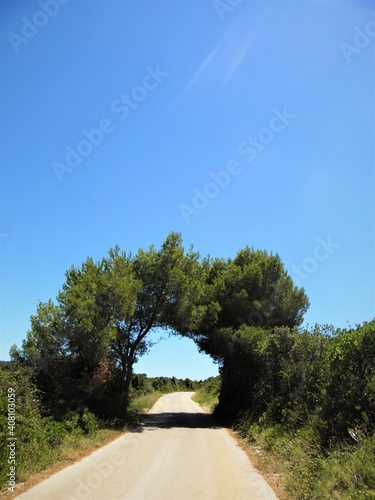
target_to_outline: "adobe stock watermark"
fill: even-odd
[[[8,457],[7,462],[9,467],[8,472],[6,475],[8,488],[8,492],[15,492],[16,484],[16,444],[17,440],[16,433],[16,392],[14,388],[10,387],[8,389],[8,409],[7,421],[8,437],[6,438],[7,444]]]
[[[65,148],[65,162],[53,161],[51,165],[59,182],[62,182],[65,174],[70,173],[80,165],[84,159],[91,155],[94,149],[102,144],[106,136],[112,133],[117,128],[114,122],[110,117],[105,117],[100,120],[95,128],[89,130],[85,129],[81,130],[82,139],[73,147],[68,144]],[[119,98],[114,99],[110,105],[110,109],[120,120],[124,120],[148,97],[149,93],[155,90],[170,74],[160,69],[160,65],[156,65],[155,69],[148,66],[145,68],[146,72],[140,84],[133,87],[129,93],[120,95]]]
[[[307,257],[302,261],[301,265],[293,265],[291,269],[291,277],[296,286],[301,286],[303,280],[307,280],[318,268],[321,263],[324,262],[334,253],[335,249],[339,248],[341,245],[332,241],[330,234],[325,240],[322,238],[318,237],[316,241],[317,241],[318,245],[316,246],[312,255]]]
[[[99,460],[90,466],[90,472],[84,475],[81,479],[77,479],[72,487],[73,491],[72,493],[67,493],[61,498],[64,500],[89,500],[97,497],[94,492],[101,486],[110,483],[113,476],[119,473],[119,469],[124,470],[125,456],[118,451],[111,454],[108,460],[102,461]],[[139,444],[139,437],[135,434],[131,433],[126,436],[126,441],[127,447],[132,452],[138,448]]]
[[[200,189],[194,188],[191,204],[181,203],[178,207],[182,216],[188,225],[191,221],[191,217],[199,215],[209,204],[211,200],[217,197],[230,183],[232,177],[236,177],[242,172],[243,168],[239,161],[235,160],[231,160],[226,165],[225,169],[217,172],[210,171],[208,175],[211,179]],[[249,163],[253,162],[260,152],[264,151],[268,145],[274,140],[275,136],[284,130],[297,115],[288,111],[285,105],[281,112],[277,107],[272,109],[273,115],[270,120],[267,127],[260,129],[256,135],[250,135],[244,140],[240,142],[237,148],[237,153]]]
[[[354,54],[358,55],[367,47],[369,46],[371,42],[375,37],[375,11],[371,11],[370,14],[373,19],[370,19],[363,28],[359,28],[358,26],[354,27],[354,37],[351,43],[343,41],[339,44],[341,50],[347,62],[350,63]]]
[[[245,325],[259,327],[263,324],[265,319],[263,314],[262,312],[258,310],[254,310],[249,313],[245,319],[243,317],[239,316],[237,318],[238,323],[241,325]]]
[[[118,452],[112,454],[109,460],[104,462],[100,462],[92,466],[92,471],[84,477],[76,481],[75,487],[73,495],[64,495],[63,500],[80,500],[92,498],[93,491],[99,487],[104,481],[108,481],[115,470],[124,464],[125,457],[121,455],[122,454]]]
[[[223,20],[226,13],[231,13],[238,6],[243,3],[244,0],[213,0],[212,4],[217,14],[221,21]]]
[[[22,26],[20,31],[21,35],[10,31],[7,36],[15,53],[18,54],[22,45],[27,45],[31,39],[35,38],[42,28],[43,28],[49,23],[50,19],[56,16],[59,12],[61,6],[68,4],[72,0],[39,0],[38,5],[41,10],[36,11],[31,18],[23,17],[21,18]]]

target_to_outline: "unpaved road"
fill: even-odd
[[[277,498],[270,486],[254,469],[246,455],[226,430],[215,426],[211,416],[207,415],[191,398],[192,393],[181,392],[162,396],[147,415],[139,431],[126,434],[88,456],[79,462],[64,469],[17,498],[24,500],[226,500],[273,500]]]

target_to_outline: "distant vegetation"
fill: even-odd
[[[110,250],[108,256],[97,262],[89,258],[79,267],[70,268],[55,302],[39,303],[36,314],[31,317],[31,327],[21,347],[12,346],[11,353],[12,364],[1,367],[2,387],[15,387],[17,401],[20,463],[17,474],[22,473],[23,464],[48,463],[71,435],[94,435],[98,429],[109,423],[120,426],[137,419],[137,412],[151,404],[162,392],[199,389],[195,398],[228,425],[233,425],[247,439],[261,448],[267,457],[275,457],[274,467],[283,475],[288,498],[372,498],[375,490],[374,466],[375,372],[375,321],[344,330],[320,326],[308,331],[300,327],[309,303],[304,291],[293,284],[278,255],[246,247],[232,259],[201,257],[191,249],[185,253],[179,233],[171,233],[159,249],[139,250],[136,255],[126,254],[117,247]],[[220,366],[220,378],[211,378],[202,383],[165,378],[150,379],[133,373],[134,363],[152,346],[149,333],[156,329],[190,338]],[[1,430],[6,434],[6,392],[2,392]]]

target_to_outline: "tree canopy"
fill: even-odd
[[[309,303],[303,289],[296,288],[284,268],[279,256],[246,247],[232,259],[201,258],[191,247],[185,252],[180,234],[171,232],[158,250],[152,245],[147,250],[139,249],[135,255],[121,251],[117,246],[109,250],[108,255],[96,263],[89,257],[80,267],[72,266],[66,273],[66,278],[55,302],[39,303],[35,314],[31,318],[31,327],[21,349],[12,348],[12,357],[31,366],[38,385],[44,393],[47,407],[64,409],[81,403],[88,404],[97,411],[108,412],[108,399],[115,398],[118,404],[113,413],[126,414],[134,363],[151,347],[150,332],[160,329],[192,338],[202,350],[222,364],[224,370],[233,364],[233,353],[239,351],[234,346],[238,340],[237,332],[246,325],[263,329],[282,326],[293,327],[299,324]]]

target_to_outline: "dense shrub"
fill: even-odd
[[[246,414],[247,420],[267,427],[279,424],[294,430],[308,426],[313,427],[319,434],[323,443],[327,444],[331,438],[343,439],[350,438],[349,430],[358,425],[372,433],[375,411],[375,320],[351,330],[336,330],[329,326],[316,327],[310,331],[277,327],[267,331],[243,325],[238,331],[227,334],[228,353],[225,358],[222,370],[223,383],[217,408],[218,415],[236,421]]]
[[[215,377],[211,377],[199,383],[197,391],[193,398],[197,402],[205,407],[207,410],[212,411],[214,410],[218,403],[218,399],[221,387],[221,379],[220,375]]]
[[[0,369],[0,436],[1,444],[0,461],[1,465],[0,482],[0,487],[8,480],[6,475],[9,471],[9,451],[7,447],[9,434],[8,423],[8,389],[12,388],[15,392],[15,421],[14,436],[16,440],[16,477],[20,477],[25,469],[39,470],[56,458],[58,454],[57,447],[63,440],[66,433],[63,424],[41,416],[39,393],[31,381],[29,372],[23,368],[13,364],[10,364]]]
[[[285,479],[284,484],[289,499],[369,499],[375,497],[375,321],[347,330],[337,330],[332,327],[316,327],[310,331],[284,328],[275,328],[266,332],[256,332],[254,327],[242,327],[242,331],[232,336],[230,355],[226,360],[226,370],[223,374],[224,389],[221,394],[221,404],[217,407],[218,415],[232,415],[235,428],[251,443],[265,452]],[[249,360],[247,365],[243,361],[244,355]]]
[[[369,428],[374,424],[375,408],[375,320],[353,330],[340,332],[332,341],[329,346],[326,357],[329,368],[329,374],[325,389],[325,398],[323,406],[323,415],[332,433],[339,434],[345,433],[348,428],[360,424]]]
[[[10,441],[6,438],[10,437],[8,426],[8,389],[12,388],[15,392],[15,417],[14,435],[16,439],[16,478],[20,480],[27,473],[40,471],[59,457],[62,445],[69,434],[92,434],[98,429],[98,422],[94,414],[84,408],[79,411],[71,411],[62,419],[58,421],[50,417],[42,416],[42,411],[39,392],[31,380],[30,372],[24,366],[13,363],[0,367],[0,484],[0,488],[8,481],[7,474],[9,470],[9,452],[7,445]]]

